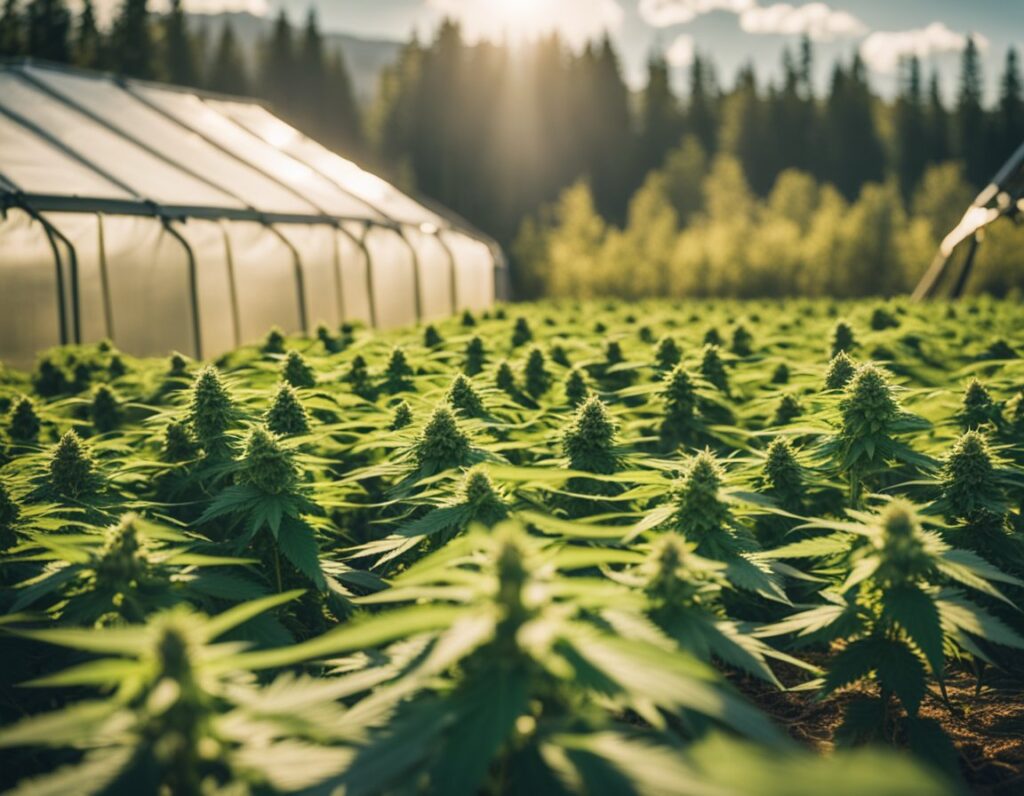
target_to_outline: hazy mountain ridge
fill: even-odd
[[[322,31],[325,48],[328,52],[341,49],[359,102],[364,104],[370,102],[376,94],[378,79],[382,70],[396,61],[402,46],[401,42],[382,39],[368,39],[341,32]],[[212,53],[225,23],[230,23],[237,40],[246,57],[249,68],[254,68],[256,47],[271,33],[274,22],[273,17],[261,17],[245,12],[223,12],[214,14],[189,14],[188,18],[193,31],[205,36],[207,52]],[[296,36],[301,35],[302,29],[300,21],[296,26]]]

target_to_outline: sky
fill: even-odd
[[[323,29],[405,41],[413,30],[426,40],[446,15],[461,20],[466,38],[517,39],[556,29],[575,47],[607,32],[619,47],[627,80],[635,89],[643,85],[646,63],[652,52],[664,53],[674,68],[674,77],[680,87],[694,51],[711,55],[720,69],[720,79],[729,86],[738,68],[751,60],[761,75],[777,74],[782,49],[806,32],[816,44],[819,82],[825,83],[830,65],[838,57],[848,58],[858,49],[868,66],[875,88],[888,95],[895,90],[900,57],[915,53],[941,73],[947,93],[954,90],[960,53],[971,35],[981,50],[990,100],[1010,45],[1024,51],[1024,0],[789,0],[783,3],[772,0],[185,0],[186,7],[193,11],[230,9],[272,14],[283,6],[298,21],[312,3],[316,6]]]

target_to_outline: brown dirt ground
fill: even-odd
[[[1024,793],[1024,678],[989,669],[984,674],[980,691],[973,673],[961,671],[950,671],[947,681],[947,692],[952,711],[941,699],[937,689],[930,689],[921,708],[921,716],[938,720],[960,753],[960,767],[970,792],[979,796],[1019,796]],[[781,692],[761,681],[746,677],[736,677],[735,684],[750,698],[771,716],[797,741],[819,751],[830,751],[846,705],[854,698],[871,692],[871,686],[867,685],[846,689],[825,700],[819,700],[810,692]],[[806,679],[806,674],[776,666],[780,679],[792,684]]]

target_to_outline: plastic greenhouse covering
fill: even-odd
[[[314,142],[257,103],[68,68],[25,62],[0,64],[0,360],[25,367],[40,350],[59,344],[113,339],[123,350],[141,355],[178,351],[208,358],[262,337],[274,325],[292,333],[353,320],[388,327],[438,318],[463,309],[484,310],[502,293],[504,261],[498,246],[452,214],[408,196],[384,180]]]

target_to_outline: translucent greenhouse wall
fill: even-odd
[[[27,64],[0,65],[0,361],[29,366],[39,351],[54,345],[111,338],[126,352],[151,356],[176,350],[207,358],[263,337],[272,325],[292,333],[353,321],[387,327],[440,318],[466,308],[483,310],[499,297],[504,261],[493,243],[437,208],[430,208],[308,138],[257,104],[147,83],[120,80],[80,70]]]

